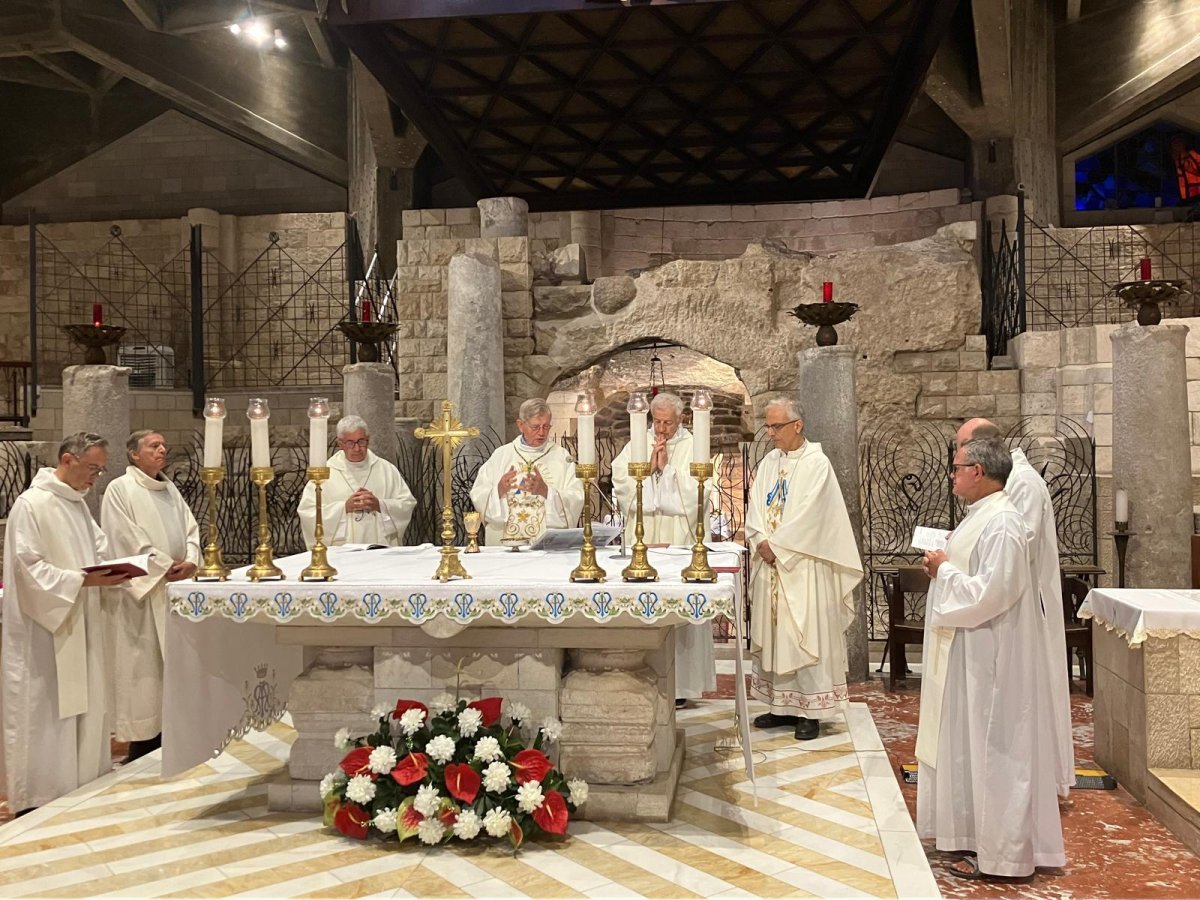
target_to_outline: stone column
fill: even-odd
[[[1112,333],[1113,361],[1113,488],[1127,491],[1130,508],[1130,530],[1134,533],[1127,550],[1126,587],[1189,588],[1191,575],[1192,498],[1190,432],[1185,353],[1187,326],[1170,321],[1146,328],[1130,322]],[[1100,532],[1109,531],[1110,522],[1101,522]]]
[[[510,197],[499,197],[480,200],[477,204],[481,218],[481,230],[480,234],[482,238],[519,237],[528,236],[528,204],[522,199]]]
[[[107,439],[109,445],[107,469],[99,478],[95,487],[88,495],[88,504],[98,519],[101,498],[109,482],[124,473],[128,465],[125,446],[131,431],[130,423],[129,368],[109,365],[81,365],[68,367],[63,372],[63,436],[82,431],[97,433]]]
[[[395,406],[396,374],[390,366],[382,363],[356,363],[343,367],[344,384],[343,415],[359,415],[367,424],[371,441],[371,450],[382,459],[395,463],[398,447],[395,423]]]
[[[479,254],[457,254],[450,260],[448,290],[447,367],[448,393],[455,415],[465,424],[491,430],[503,440],[505,432],[504,353],[501,272],[498,260]]]
[[[861,554],[863,546],[859,483],[859,456],[855,365],[856,349],[848,346],[836,345],[827,347],[815,347],[798,352],[798,393],[805,412],[805,436],[818,443],[833,465]],[[855,592],[856,618],[846,633],[849,677],[850,682],[866,681],[869,676],[868,641],[864,585],[860,585]]]

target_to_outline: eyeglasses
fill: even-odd
[[[338,441],[339,445],[346,449],[359,449],[366,448],[369,443],[369,438],[365,438],[354,440],[339,439]]]
[[[956,470],[961,469],[971,469],[981,464],[977,463],[971,463],[969,464],[950,464],[948,468],[948,474],[952,479],[956,474]]]
[[[776,433],[782,428],[800,421],[800,419],[794,419],[786,422],[774,424],[769,423],[765,425],[766,431],[770,434]]]
[[[70,454],[77,462],[85,467],[89,474],[94,475],[98,475],[104,472],[105,468],[106,467],[94,464],[84,464],[81,458],[72,454]]]

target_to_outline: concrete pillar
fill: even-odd
[[[481,238],[523,237],[528,235],[528,204],[522,199],[510,197],[500,197],[480,200],[477,204],[481,217]]]
[[[504,350],[500,266],[494,258],[476,254],[458,254],[452,258],[449,267],[448,296],[447,367],[448,393],[455,415],[465,424],[491,430],[502,438],[505,434]],[[480,201],[481,211],[486,201]]]
[[[109,482],[124,473],[129,463],[126,455],[125,444],[131,432],[130,421],[129,368],[109,365],[82,365],[66,367],[63,372],[63,436],[82,431],[97,433],[108,441],[108,465],[87,497],[89,506],[98,519],[101,499]]]
[[[356,363],[343,367],[344,386],[343,403],[343,415],[357,415],[367,423],[371,441],[371,450],[378,456],[394,464],[397,456],[398,443],[395,425],[395,406],[396,374],[390,366],[382,363]]]
[[[851,346],[836,345],[806,349],[798,353],[797,391],[805,412],[805,436],[819,444],[833,466],[860,550],[863,546],[859,483],[859,459],[855,360],[857,351]],[[846,633],[849,680],[854,683],[869,678],[868,639],[864,589],[861,584],[855,591],[856,618]]]
[[[1130,529],[1133,533],[1127,552],[1126,586],[1141,588],[1189,588],[1191,575],[1192,498],[1190,432],[1185,353],[1187,325],[1167,321],[1161,325],[1144,327],[1131,323],[1119,327],[1111,336],[1113,351],[1113,487],[1127,492],[1130,506]],[[1110,531],[1111,522],[1100,522],[1100,532]]]

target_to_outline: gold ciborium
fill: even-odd
[[[649,582],[658,580],[658,571],[648,562],[648,548],[644,542],[643,505],[643,481],[650,476],[652,469],[650,462],[636,463],[630,462],[628,466],[629,475],[635,479],[636,487],[634,544],[632,548],[632,557],[630,563],[622,572],[623,580],[627,582]]]
[[[696,541],[692,549],[692,557],[690,565],[684,568],[680,574],[685,582],[698,582],[709,583],[717,581],[717,573],[709,566],[707,549],[704,543],[705,531],[706,507],[705,482],[712,477],[714,468],[712,463],[694,463],[690,463],[690,473],[698,485],[697,521],[695,529]]]
[[[306,471],[307,478],[313,483],[315,492],[315,515],[314,542],[311,554],[310,565],[304,568],[300,574],[300,581],[326,581],[333,580],[338,572],[328,563],[327,548],[323,541],[324,534],[323,523],[322,484],[329,479],[330,467],[309,467]]]
[[[583,509],[583,540],[580,551],[580,563],[570,574],[570,582],[604,582],[607,572],[597,564],[596,551],[592,534],[591,500],[592,484],[598,473],[598,464],[576,464],[576,477],[583,482],[585,495]]]
[[[258,525],[259,543],[256,549],[253,565],[246,571],[251,581],[283,579],[285,573],[274,563],[267,503],[267,485],[274,480],[274,472],[270,466],[251,467],[251,480],[258,486],[259,500],[259,521]]]
[[[230,570],[224,565],[222,552],[217,539],[218,508],[217,503],[217,486],[224,480],[225,472],[224,467],[201,467],[201,481],[207,487],[208,497],[208,542],[203,551],[203,562],[194,575],[195,581],[208,580],[224,581],[229,578]]]
[[[480,552],[478,537],[482,522],[482,516],[476,511],[467,511],[463,515],[464,526],[468,536],[468,542],[464,552],[467,553],[476,553]]]

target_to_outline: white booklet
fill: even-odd
[[[950,531],[922,526],[916,526],[910,545],[916,549],[924,551],[945,550]]]
[[[583,542],[583,528],[567,528],[565,529],[547,529],[529,545],[531,550],[560,551],[580,550]],[[622,527],[592,522],[592,537],[594,545],[598,548],[606,546],[623,531]]]

